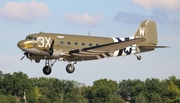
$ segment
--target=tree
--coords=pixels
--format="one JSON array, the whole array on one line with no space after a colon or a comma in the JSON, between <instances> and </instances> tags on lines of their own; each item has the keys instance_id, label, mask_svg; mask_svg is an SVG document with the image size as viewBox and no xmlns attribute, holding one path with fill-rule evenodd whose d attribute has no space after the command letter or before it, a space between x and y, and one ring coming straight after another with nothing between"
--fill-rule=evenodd
<instances>
[{"instance_id":1,"label":"tree","mask_svg":"<svg viewBox=\"0 0 180 103\"><path fill-rule=\"evenodd\" d=\"M94 81L93 86L92 86L90 91L88 95L89 102L92 103L113 103L111 102L120 100L121 98L122 97L118 96L119 98L120 99L116 100L118 98L113 95L117 95L118 91L118 85L116 81L104 79L99 79L101 80Z\"/></svg>"},{"instance_id":2,"label":"tree","mask_svg":"<svg viewBox=\"0 0 180 103\"><path fill-rule=\"evenodd\" d=\"M125 103L127 101L124 101L120 95L112 95L112 102L110 103Z\"/></svg>"},{"instance_id":3,"label":"tree","mask_svg":"<svg viewBox=\"0 0 180 103\"><path fill-rule=\"evenodd\" d=\"M37 98L38 100L41 95L39 91L39 89L36 85L34 88L35 96L36 100Z\"/></svg>"},{"instance_id":4,"label":"tree","mask_svg":"<svg viewBox=\"0 0 180 103\"><path fill-rule=\"evenodd\" d=\"M94 88L94 89L99 87L100 86L105 86L110 87L111 93L114 94L118 92L118 85L116 81L104 79L99 79L101 80L94 81L92 88Z\"/></svg>"},{"instance_id":5,"label":"tree","mask_svg":"<svg viewBox=\"0 0 180 103\"><path fill-rule=\"evenodd\" d=\"M7 99L6 95L0 95L0 103L7 103Z\"/></svg>"},{"instance_id":6,"label":"tree","mask_svg":"<svg viewBox=\"0 0 180 103\"><path fill-rule=\"evenodd\" d=\"M138 93L140 94L135 98L135 103L146 103L146 100L143 94L142 93Z\"/></svg>"},{"instance_id":7,"label":"tree","mask_svg":"<svg viewBox=\"0 0 180 103\"><path fill-rule=\"evenodd\" d=\"M140 92L144 92L146 88L145 87L144 82L140 81L139 79L135 80L131 80L130 79L126 80L123 80L119 82L119 92L124 100L126 101L130 100L129 101L134 103L136 98L139 94Z\"/></svg>"},{"instance_id":8,"label":"tree","mask_svg":"<svg viewBox=\"0 0 180 103\"><path fill-rule=\"evenodd\" d=\"M151 103L163 103L161 98L159 94L155 93L153 93L151 99Z\"/></svg>"},{"instance_id":9,"label":"tree","mask_svg":"<svg viewBox=\"0 0 180 103\"><path fill-rule=\"evenodd\" d=\"M38 103L51 103L48 98L47 98L43 95L42 94L38 100Z\"/></svg>"},{"instance_id":10,"label":"tree","mask_svg":"<svg viewBox=\"0 0 180 103\"><path fill-rule=\"evenodd\" d=\"M170 81L168 86L169 94L169 101L179 101L180 99L180 89L177 87L179 86L177 86L171 81Z\"/></svg>"},{"instance_id":11,"label":"tree","mask_svg":"<svg viewBox=\"0 0 180 103\"><path fill-rule=\"evenodd\" d=\"M112 103L112 99L111 96L112 96L110 87L105 86L101 86L94 91L93 92L93 99L92 103Z\"/></svg>"},{"instance_id":12,"label":"tree","mask_svg":"<svg viewBox=\"0 0 180 103\"><path fill-rule=\"evenodd\" d=\"M145 80L145 87L146 89L143 93L145 97L147 102L150 102L152 98L153 95L156 94L161 94L164 89L163 90L163 86L160 80L158 79L153 78L151 79L150 80L149 78ZM167 85L165 88L167 89Z\"/></svg>"}]
</instances>

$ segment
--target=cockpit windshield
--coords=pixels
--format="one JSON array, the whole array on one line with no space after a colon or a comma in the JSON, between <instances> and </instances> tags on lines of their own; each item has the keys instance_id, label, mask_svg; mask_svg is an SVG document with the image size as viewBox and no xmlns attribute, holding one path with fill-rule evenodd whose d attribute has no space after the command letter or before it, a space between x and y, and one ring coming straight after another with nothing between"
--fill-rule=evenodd
<instances>
[{"instance_id":1,"label":"cockpit windshield","mask_svg":"<svg viewBox=\"0 0 180 103\"><path fill-rule=\"evenodd\" d=\"M26 40L33 40L33 37L26 37Z\"/></svg>"},{"instance_id":2,"label":"cockpit windshield","mask_svg":"<svg viewBox=\"0 0 180 103\"><path fill-rule=\"evenodd\" d=\"M35 37L26 37L26 40L32 40L37 41L37 38Z\"/></svg>"}]
</instances>

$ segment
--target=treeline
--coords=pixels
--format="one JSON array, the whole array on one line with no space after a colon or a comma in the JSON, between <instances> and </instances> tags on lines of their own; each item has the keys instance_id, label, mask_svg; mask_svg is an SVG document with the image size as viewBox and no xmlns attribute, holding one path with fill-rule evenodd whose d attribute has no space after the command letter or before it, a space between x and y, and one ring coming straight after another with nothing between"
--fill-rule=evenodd
<instances>
[{"instance_id":1,"label":"treeline","mask_svg":"<svg viewBox=\"0 0 180 103\"><path fill-rule=\"evenodd\" d=\"M25 74L21 72L15 72L12 74L3 74L0 70L0 103L56 103L123 103L127 102L134 103L180 103L180 79L178 79L174 76L169 77L169 79L162 80L151 78L153 79L147 79L144 81L138 80L140 79L133 80L127 79L129 80L123 80L118 83L112 80L102 79L94 81L93 86L87 86L81 83L71 80L60 80L56 78L47 78L43 77L37 78L30 78Z\"/></svg>"}]
</instances>

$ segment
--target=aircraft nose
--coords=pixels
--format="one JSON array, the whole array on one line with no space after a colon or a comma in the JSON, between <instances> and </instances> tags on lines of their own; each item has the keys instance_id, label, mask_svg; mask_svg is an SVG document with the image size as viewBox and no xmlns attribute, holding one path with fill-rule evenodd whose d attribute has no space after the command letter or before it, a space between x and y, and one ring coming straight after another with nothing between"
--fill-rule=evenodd
<instances>
[{"instance_id":1,"label":"aircraft nose","mask_svg":"<svg viewBox=\"0 0 180 103\"><path fill-rule=\"evenodd\" d=\"M23 41L19 41L17 44L18 47L20 48L24 47L24 42Z\"/></svg>"}]
</instances>

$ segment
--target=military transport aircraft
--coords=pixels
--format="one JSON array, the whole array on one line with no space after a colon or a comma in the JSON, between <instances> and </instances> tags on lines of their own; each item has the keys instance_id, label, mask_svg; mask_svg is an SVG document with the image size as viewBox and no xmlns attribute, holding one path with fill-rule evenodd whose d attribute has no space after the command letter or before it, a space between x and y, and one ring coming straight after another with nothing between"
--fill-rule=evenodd
<instances>
[{"instance_id":1,"label":"military transport aircraft","mask_svg":"<svg viewBox=\"0 0 180 103\"><path fill-rule=\"evenodd\" d=\"M151 51L152 51L156 48L165 48L165 46L156 46L158 42L156 24L154 21L150 20L144 20L140 25L134 35L130 37L121 38L115 37L100 37L90 36L76 35L64 34L46 33L42 32L26 36L25 40L22 40L17 43L18 47L24 52L24 56L20 59L22 60L25 56L29 59L31 60L35 60L36 63L38 63L42 60L45 60L45 65L43 68L43 72L45 75L49 75L51 73L53 65L57 60L62 61L66 61L70 63L66 66L66 71L69 73L73 73L75 70L75 64L79 61L97 60L99 59L111 57L124 56L133 54L138 58L136 59L141 60L141 56L137 54L139 53Z\"/></svg>"}]
</instances>

